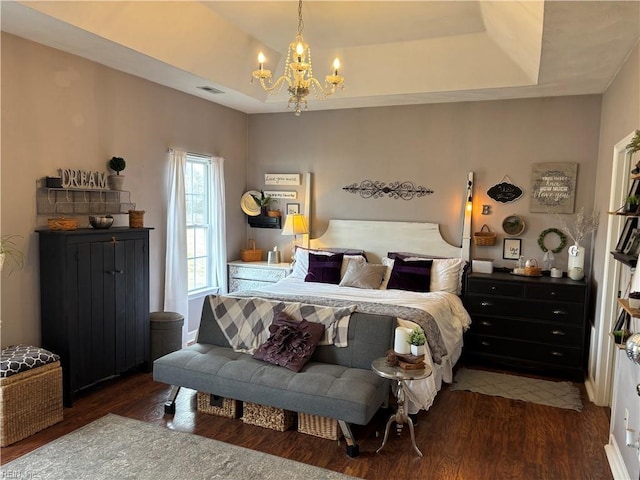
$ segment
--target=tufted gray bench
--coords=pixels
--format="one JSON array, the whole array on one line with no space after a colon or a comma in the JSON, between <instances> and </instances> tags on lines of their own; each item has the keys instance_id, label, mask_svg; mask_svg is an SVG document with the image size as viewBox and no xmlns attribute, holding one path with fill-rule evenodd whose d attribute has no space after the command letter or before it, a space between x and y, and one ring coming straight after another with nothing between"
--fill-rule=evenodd
<instances>
[{"instance_id":1,"label":"tufted gray bench","mask_svg":"<svg viewBox=\"0 0 640 480\"><path fill-rule=\"evenodd\" d=\"M219 396L293 411L337 419L346 438L348 456L357 456L359 452L350 428L349 423L366 425L381 406L388 400L389 382L370 370L371 361L384 355L392 345L395 317L353 313L349 323L348 346L343 348L332 346L318 346L310 361L297 373L285 368L256 360L250 355L233 351L214 318L209 301L205 300L196 344L156 359L153 368L154 380L175 386L164 408L167 413L175 413L175 400L179 387L185 387Z\"/></svg>"}]
</instances>

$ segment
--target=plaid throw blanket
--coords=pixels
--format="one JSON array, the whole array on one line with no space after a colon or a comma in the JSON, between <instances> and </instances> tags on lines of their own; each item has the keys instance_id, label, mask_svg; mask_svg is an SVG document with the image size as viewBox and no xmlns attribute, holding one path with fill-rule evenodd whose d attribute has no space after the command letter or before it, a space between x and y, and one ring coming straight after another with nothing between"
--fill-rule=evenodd
<instances>
[{"instance_id":1,"label":"plaid throw blanket","mask_svg":"<svg viewBox=\"0 0 640 480\"><path fill-rule=\"evenodd\" d=\"M253 297L247 298L238 298L230 296L210 295L209 298L214 316L225 336L234 350L240 352L253 354L258 347L268 339L269 335L268 328L271 324L276 313L283 311L299 322L303 319L311 322L322 323L325 327L324 335L318 345L334 345L338 347L347 347L349 317L355 309L355 305L338 308L266 299Z\"/></svg>"},{"instance_id":2,"label":"plaid throw blanket","mask_svg":"<svg viewBox=\"0 0 640 480\"><path fill-rule=\"evenodd\" d=\"M447 350L437 323L431 314L424 310L417 308L384 304L372 302L358 302L356 306L357 311L363 313L382 315L386 315L411 321L418 324L424 330L434 363L441 364L444 356L448 354ZM349 303L348 301L328 298L316 297L310 297L303 295L286 295L257 291L244 290L232 293L234 296L243 297L260 297L266 299L275 299L298 302L306 304L310 303L315 304L319 304L336 308L343 307Z\"/></svg>"}]
</instances>

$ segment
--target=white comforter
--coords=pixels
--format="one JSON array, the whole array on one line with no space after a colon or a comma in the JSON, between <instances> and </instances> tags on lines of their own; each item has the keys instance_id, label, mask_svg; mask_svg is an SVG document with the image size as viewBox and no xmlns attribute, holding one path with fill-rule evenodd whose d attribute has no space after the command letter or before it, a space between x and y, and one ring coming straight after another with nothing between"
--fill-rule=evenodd
<instances>
[{"instance_id":1,"label":"white comforter","mask_svg":"<svg viewBox=\"0 0 640 480\"><path fill-rule=\"evenodd\" d=\"M443 341L448 353L440 365L434 363L429 352L425 355L425 362L429 364L433 370L433 374L425 379L408 382L406 392L408 399L407 405L409 413L415 413L420 409L429 409L443 382L451 383L453 377L452 370L461 353L463 334L470 324L470 318L458 296L444 292L431 292L425 293L396 290L384 290L362 289L321 283L305 282L300 278L289 277L277 283L258 289L272 294L301 295L352 301L356 304L360 301L404 306L423 310L432 315L440 329ZM399 318L399 325L413 327L417 325Z\"/></svg>"}]
</instances>

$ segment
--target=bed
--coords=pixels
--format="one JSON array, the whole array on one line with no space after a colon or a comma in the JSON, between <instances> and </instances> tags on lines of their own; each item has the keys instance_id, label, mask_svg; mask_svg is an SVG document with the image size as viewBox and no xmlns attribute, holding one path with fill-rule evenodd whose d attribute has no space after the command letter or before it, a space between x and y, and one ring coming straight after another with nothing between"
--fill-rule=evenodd
<instances>
[{"instance_id":1,"label":"bed","mask_svg":"<svg viewBox=\"0 0 640 480\"><path fill-rule=\"evenodd\" d=\"M470 326L470 318L463 306L460 296L468 258L468 245L454 246L443 240L438 224L431 223L371 221L330 220L326 233L310 241L308 246L296 248L294 268L291 275L277 283L255 290L234 292L231 296L260 298L334 307L355 306L356 312L377 315L394 315L398 325L411 328L420 327L427 335L425 362L433 368L433 374L425 379L408 382L406 391L408 413L416 413L421 409L429 409L443 382L450 383L453 377L453 368L461 355L464 331Z\"/></svg>"}]
</instances>

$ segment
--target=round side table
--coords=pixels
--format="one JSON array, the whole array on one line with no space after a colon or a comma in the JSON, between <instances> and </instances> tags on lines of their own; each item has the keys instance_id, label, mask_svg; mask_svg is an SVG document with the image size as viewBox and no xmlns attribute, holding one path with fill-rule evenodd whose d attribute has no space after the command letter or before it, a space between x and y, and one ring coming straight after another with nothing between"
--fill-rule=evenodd
<instances>
[{"instance_id":1,"label":"round side table","mask_svg":"<svg viewBox=\"0 0 640 480\"><path fill-rule=\"evenodd\" d=\"M373 371L381 377L397 381L397 390L396 394L397 400L397 411L389 419L386 425L383 443L376 453L380 452L387 442L389 432L392 422L396 423L397 434L401 435L403 429L404 423L408 423L409 427L413 448L421 458L423 455L416 446L414 428L413 422L404 409L405 398L404 389L404 381L422 379L428 377L432 374L431 366L427 366L423 369L406 370L398 366L387 365L386 356L373 360L371 367Z\"/></svg>"}]
</instances>

